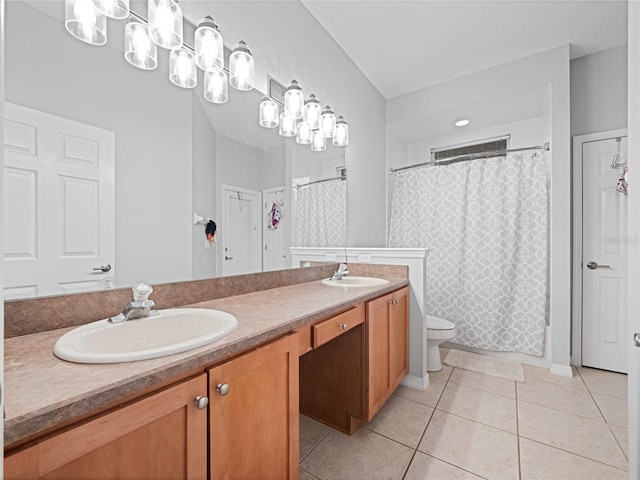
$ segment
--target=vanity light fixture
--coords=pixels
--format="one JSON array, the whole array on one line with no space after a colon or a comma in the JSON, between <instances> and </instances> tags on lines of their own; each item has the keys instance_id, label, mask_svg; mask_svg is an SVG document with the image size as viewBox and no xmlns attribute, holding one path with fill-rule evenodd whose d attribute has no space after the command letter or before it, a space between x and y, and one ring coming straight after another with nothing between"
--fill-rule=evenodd
<instances>
[{"instance_id":1,"label":"vanity light fixture","mask_svg":"<svg viewBox=\"0 0 640 480\"><path fill-rule=\"evenodd\" d=\"M296 143L304 145L312 143L312 130L311 126L308 122L303 120L303 121L298 123L297 128Z\"/></svg>"},{"instance_id":2,"label":"vanity light fixture","mask_svg":"<svg viewBox=\"0 0 640 480\"><path fill-rule=\"evenodd\" d=\"M349 136L348 125L343 116L341 114L336 121L336 125L335 134L333 138L333 144L336 146L344 146L348 145L349 141Z\"/></svg>"},{"instance_id":3,"label":"vanity light fixture","mask_svg":"<svg viewBox=\"0 0 640 480\"><path fill-rule=\"evenodd\" d=\"M211 16L206 16L201 22L195 32L194 37L196 65L205 72L210 72L223 69L224 64L223 53L224 51L223 40L218 26Z\"/></svg>"},{"instance_id":4,"label":"vanity light fixture","mask_svg":"<svg viewBox=\"0 0 640 480\"><path fill-rule=\"evenodd\" d=\"M289 112L285 111L280 114L280 123L279 134L284 137L292 137L296 136L296 120Z\"/></svg>"},{"instance_id":5,"label":"vanity light fixture","mask_svg":"<svg viewBox=\"0 0 640 480\"><path fill-rule=\"evenodd\" d=\"M311 150L317 152L321 152L326 150L326 141L321 130L316 128L312 133L312 137Z\"/></svg>"},{"instance_id":6,"label":"vanity light fixture","mask_svg":"<svg viewBox=\"0 0 640 480\"><path fill-rule=\"evenodd\" d=\"M273 100L268 97L264 97L260 104L259 111L259 123L262 127L269 128L276 128L279 124L278 106Z\"/></svg>"},{"instance_id":7,"label":"vanity light fixture","mask_svg":"<svg viewBox=\"0 0 640 480\"><path fill-rule=\"evenodd\" d=\"M470 123L471 122L467 119L462 119L455 122L455 126L459 127L463 127L469 125Z\"/></svg>"},{"instance_id":8,"label":"vanity light fixture","mask_svg":"<svg viewBox=\"0 0 640 480\"><path fill-rule=\"evenodd\" d=\"M148 26L137 21L131 21L125 27L125 59L134 66L146 70L154 70L157 66L157 45L151 41L148 35Z\"/></svg>"},{"instance_id":9,"label":"vanity light fixture","mask_svg":"<svg viewBox=\"0 0 640 480\"><path fill-rule=\"evenodd\" d=\"M129 0L93 0L96 11L108 17L116 19L125 19L130 15Z\"/></svg>"},{"instance_id":10,"label":"vanity light fixture","mask_svg":"<svg viewBox=\"0 0 640 480\"><path fill-rule=\"evenodd\" d=\"M148 0L148 20L150 28L150 38L159 46L168 49L173 49L181 47L183 42L183 17L181 9L176 0Z\"/></svg>"},{"instance_id":11,"label":"vanity light fixture","mask_svg":"<svg viewBox=\"0 0 640 480\"><path fill-rule=\"evenodd\" d=\"M107 25L106 16L95 9L92 0L65 0L65 27L68 32L76 38L86 43L93 45L104 45L107 41Z\"/></svg>"},{"instance_id":12,"label":"vanity light fixture","mask_svg":"<svg viewBox=\"0 0 640 480\"><path fill-rule=\"evenodd\" d=\"M284 109L296 119L300 119L303 117L304 97L302 90L295 79L292 80L290 85L284 93Z\"/></svg>"},{"instance_id":13,"label":"vanity light fixture","mask_svg":"<svg viewBox=\"0 0 640 480\"><path fill-rule=\"evenodd\" d=\"M218 71L204 73L204 95L205 99L212 103L221 104L228 102L228 77L225 70L220 70Z\"/></svg>"},{"instance_id":14,"label":"vanity light fixture","mask_svg":"<svg viewBox=\"0 0 640 480\"><path fill-rule=\"evenodd\" d=\"M336 131L336 119L335 114L329 105L327 105L322 112L320 123L320 129L322 134L324 138L334 138Z\"/></svg>"},{"instance_id":15,"label":"vanity light fixture","mask_svg":"<svg viewBox=\"0 0 640 480\"><path fill-rule=\"evenodd\" d=\"M321 107L319 101L314 94L311 94L308 99L304 101L304 108L303 117L304 121L308 122L312 130L313 129L319 128L320 123L321 111Z\"/></svg>"},{"instance_id":16,"label":"vanity light fixture","mask_svg":"<svg viewBox=\"0 0 640 480\"><path fill-rule=\"evenodd\" d=\"M191 51L183 47L172 49L170 55L170 63L169 78L171 82L180 87L185 88L192 88L196 86L197 82L197 73L194 55Z\"/></svg>"},{"instance_id":17,"label":"vanity light fixture","mask_svg":"<svg viewBox=\"0 0 640 480\"><path fill-rule=\"evenodd\" d=\"M248 91L254 88L255 65L252 53L245 42L242 39L234 48L229 58L229 83L236 89L243 91Z\"/></svg>"}]
</instances>

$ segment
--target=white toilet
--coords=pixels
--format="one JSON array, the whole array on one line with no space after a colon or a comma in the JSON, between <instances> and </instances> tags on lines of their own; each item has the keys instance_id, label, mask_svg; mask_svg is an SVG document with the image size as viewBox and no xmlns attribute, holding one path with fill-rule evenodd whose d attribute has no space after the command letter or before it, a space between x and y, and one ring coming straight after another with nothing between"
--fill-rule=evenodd
<instances>
[{"instance_id":1,"label":"white toilet","mask_svg":"<svg viewBox=\"0 0 640 480\"><path fill-rule=\"evenodd\" d=\"M455 324L447 320L433 316L427 315L427 371L440 371L442 367L440 356L439 345L446 341L452 340L456 334L456 329Z\"/></svg>"}]
</instances>

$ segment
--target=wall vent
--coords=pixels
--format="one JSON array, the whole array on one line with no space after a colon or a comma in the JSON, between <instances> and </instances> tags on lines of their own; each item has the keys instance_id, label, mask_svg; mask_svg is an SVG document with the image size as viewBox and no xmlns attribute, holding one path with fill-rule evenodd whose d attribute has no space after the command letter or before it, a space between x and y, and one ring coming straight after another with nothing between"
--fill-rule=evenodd
<instances>
[{"instance_id":1,"label":"wall vent","mask_svg":"<svg viewBox=\"0 0 640 480\"><path fill-rule=\"evenodd\" d=\"M468 155L479 154L490 152L502 151L508 149L508 144L509 136L484 140L481 143L465 144L454 146L450 146L439 149L431 149L431 159L436 161L443 160L453 157Z\"/></svg>"}]
</instances>

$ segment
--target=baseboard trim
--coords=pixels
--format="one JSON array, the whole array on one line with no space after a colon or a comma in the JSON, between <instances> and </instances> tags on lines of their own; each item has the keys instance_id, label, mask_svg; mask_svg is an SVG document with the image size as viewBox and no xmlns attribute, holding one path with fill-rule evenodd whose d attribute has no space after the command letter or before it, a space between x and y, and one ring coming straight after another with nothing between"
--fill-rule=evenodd
<instances>
[{"instance_id":1,"label":"baseboard trim","mask_svg":"<svg viewBox=\"0 0 640 480\"><path fill-rule=\"evenodd\" d=\"M426 390L429 384L429 377L428 373L422 378L418 377L409 375L405 376L401 383L401 384L410 388L416 389L424 391Z\"/></svg>"},{"instance_id":2,"label":"baseboard trim","mask_svg":"<svg viewBox=\"0 0 640 480\"><path fill-rule=\"evenodd\" d=\"M551 364L549 368L550 373L562 376L569 377L573 377L573 371L570 365L565 365Z\"/></svg>"}]
</instances>

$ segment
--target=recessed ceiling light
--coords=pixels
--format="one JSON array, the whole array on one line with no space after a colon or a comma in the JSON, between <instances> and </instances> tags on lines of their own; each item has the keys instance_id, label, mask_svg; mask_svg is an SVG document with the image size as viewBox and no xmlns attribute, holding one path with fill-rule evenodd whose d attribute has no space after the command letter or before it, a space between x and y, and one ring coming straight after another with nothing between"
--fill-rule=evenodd
<instances>
[{"instance_id":1,"label":"recessed ceiling light","mask_svg":"<svg viewBox=\"0 0 640 480\"><path fill-rule=\"evenodd\" d=\"M467 119L462 119L455 122L455 126L459 127L463 127L468 125L471 122Z\"/></svg>"}]
</instances>

